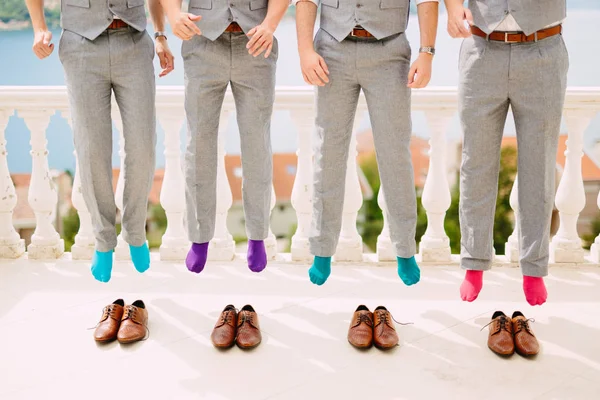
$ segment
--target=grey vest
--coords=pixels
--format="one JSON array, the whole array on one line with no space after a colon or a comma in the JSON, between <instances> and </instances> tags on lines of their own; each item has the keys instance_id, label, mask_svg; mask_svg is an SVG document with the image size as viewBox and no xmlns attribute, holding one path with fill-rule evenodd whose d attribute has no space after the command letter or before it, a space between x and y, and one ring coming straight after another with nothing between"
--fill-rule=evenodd
<instances>
[{"instance_id":1,"label":"grey vest","mask_svg":"<svg viewBox=\"0 0 600 400\"><path fill-rule=\"evenodd\" d=\"M190 0L188 12L193 14L202 16L202 18L197 24L201 31L203 36L212 41L221 36L229 24L236 21L245 33L262 23L267 14L268 4L268 0Z\"/></svg>"},{"instance_id":2,"label":"grey vest","mask_svg":"<svg viewBox=\"0 0 600 400\"><path fill-rule=\"evenodd\" d=\"M506 17L510 13L515 19L525 34L529 35L551 24L566 18L566 0L469 0L469 8L473 15L475 25L488 34L492 32Z\"/></svg>"},{"instance_id":3,"label":"grey vest","mask_svg":"<svg viewBox=\"0 0 600 400\"><path fill-rule=\"evenodd\" d=\"M359 0L355 1L345 0L321 0L321 18L320 27L331 35L340 42L346 38L355 26L360 25L378 39L381 39L405 31L408 21L410 2L409 0Z\"/></svg>"},{"instance_id":4,"label":"grey vest","mask_svg":"<svg viewBox=\"0 0 600 400\"><path fill-rule=\"evenodd\" d=\"M61 25L63 29L71 31L80 35L90 40L96 39L110 24L113 20L113 15L119 16L122 20L138 31L145 31L147 23L144 4L146 0L61 0Z\"/></svg>"}]
</instances>

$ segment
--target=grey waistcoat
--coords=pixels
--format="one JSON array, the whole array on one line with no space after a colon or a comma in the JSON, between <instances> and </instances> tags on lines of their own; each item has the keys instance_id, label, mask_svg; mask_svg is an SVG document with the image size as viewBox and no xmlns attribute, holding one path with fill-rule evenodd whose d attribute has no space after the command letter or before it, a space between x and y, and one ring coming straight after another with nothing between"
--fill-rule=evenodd
<instances>
[{"instance_id":1,"label":"grey waistcoat","mask_svg":"<svg viewBox=\"0 0 600 400\"><path fill-rule=\"evenodd\" d=\"M201 31L203 36L212 41L221 36L229 24L236 21L245 33L262 23L267 14L268 4L268 0L190 0L189 5L189 13L203 16L197 24Z\"/></svg>"},{"instance_id":2,"label":"grey waistcoat","mask_svg":"<svg viewBox=\"0 0 600 400\"><path fill-rule=\"evenodd\" d=\"M510 13L515 19L525 34L529 35L555 22L563 20L566 16L566 0L469 0L469 8L473 15L475 25L488 34L492 32L506 17Z\"/></svg>"},{"instance_id":3,"label":"grey waistcoat","mask_svg":"<svg viewBox=\"0 0 600 400\"><path fill-rule=\"evenodd\" d=\"M321 0L321 18L320 27L334 37L336 40L341 41L347 37L355 26L359 25L368 31L378 39L384 38L395 34L404 32L408 22L410 0Z\"/></svg>"},{"instance_id":4,"label":"grey waistcoat","mask_svg":"<svg viewBox=\"0 0 600 400\"><path fill-rule=\"evenodd\" d=\"M80 35L90 40L96 39L110 24L113 20L113 15L119 16L122 20L138 31L145 31L147 23L144 4L146 0L61 0L61 25L63 29L71 31Z\"/></svg>"}]
</instances>

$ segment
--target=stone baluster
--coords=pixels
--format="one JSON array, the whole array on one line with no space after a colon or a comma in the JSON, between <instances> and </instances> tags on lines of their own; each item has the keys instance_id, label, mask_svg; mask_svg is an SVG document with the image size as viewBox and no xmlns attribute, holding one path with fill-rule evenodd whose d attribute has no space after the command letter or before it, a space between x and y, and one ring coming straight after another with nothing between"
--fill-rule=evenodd
<instances>
[{"instance_id":1,"label":"stone baluster","mask_svg":"<svg viewBox=\"0 0 600 400\"><path fill-rule=\"evenodd\" d=\"M277 253L277 241L275 236L272 231L269 225L269 232L268 236L265 241L265 246L268 260L275 260ZM276 204L276 195L273 184L272 186L271 201L270 206L271 212L271 216Z\"/></svg>"},{"instance_id":2,"label":"stone baluster","mask_svg":"<svg viewBox=\"0 0 600 400\"><path fill-rule=\"evenodd\" d=\"M120 214L122 223L123 204L124 186L124 172L125 148L122 119L119 111L113 105L112 112L112 119L116 125L119 135L119 149L118 153L120 158L120 167L115 196L115 202ZM129 246L123 237L122 228L123 228L121 224L121 231L117 238L117 246L115 250L115 257L116 261L131 260Z\"/></svg>"},{"instance_id":3,"label":"stone baluster","mask_svg":"<svg viewBox=\"0 0 600 400\"><path fill-rule=\"evenodd\" d=\"M17 204L17 198L15 189L8 167L5 132L9 119L14 110L1 109L0 112L0 258L8 258L12 259L17 258L24 254L25 250L25 243L14 228L12 219L14 210Z\"/></svg>"},{"instance_id":4,"label":"stone baluster","mask_svg":"<svg viewBox=\"0 0 600 400\"><path fill-rule=\"evenodd\" d=\"M228 212L232 205L233 201L231 190L226 171L225 162L225 142L230 113L229 110L223 109L220 116L218 144L217 190L216 201L217 199L215 226L215 233L213 238L210 242L208 256L209 260L222 261L231 261L235 255L235 243L227 227L227 220Z\"/></svg>"},{"instance_id":5,"label":"stone baluster","mask_svg":"<svg viewBox=\"0 0 600 400\"><path fill-rule=\"evenodd\" d=\"M550 263L579 263L584 262L584 252L581 246L581 240L577 231L577 223L579 215L585 205L586 200L582 172L583 140L584 132L596 113L589 110L566 110L564 116L568 131L568 135L565 166L557 192L555 203L559 212L560 222L559 230L552 240L550 247Z\"/></svg>"},{"instance_id":6,"label":"stone baluster","mask_svg":"<svg viewBox=\"0 0 600 400\"><path fill-rule=\"evenodd\" d=\"M74 151L76 162L76 167L72 190L72 205L77 211L80 223L79 229L74 239L74 243L71 248L72 259L77 260L91 260L95 249L95 238L93 232L93 227L90 214L85 203L82 192L81 179L81 175L78 160L78 156L76 151ZM72 129L72 120L68 111L63 111L62 115L67 121Z\"/></svg>"},{"instance_id":7,"label":"stone baluster","mask_svg":"<svg viewBox=\"0 0 600 400\"><path fill-rule=\"evenodd\" d=\"M452 110L427 110L425 113L430 131L429 168L422 195L422 203L427 215L428 223L426 231L420 242L420 254L423 262L447 262L451 260L451 252L449 239L445 232L444 225L445 215L451 203L451 195L448 183L448 176L446 168L446 144L445 133L454 113Z\"/></svg>"},{"instance_id":8,"label":"stone baluster","mask_svg":"<svg viewBox=\"0 0 600 400\"><path fill-rule=\"evenodd\" d=\"M184 218L186 206L185 199L185 186L181 158L181 147L180 132L184 117L182 108L158 108L158 118L165 133L164 142L165 168L160 197L160 202L165 211L167 222L167 228L162 238L162 243L160 247L160 256L162 261L181 261L185 259L190 246L184 226Z\"/></svg>"},{"instance_id":9,"label":"stone baluster","mask_svg":"<svg viewBox=\"0 0 600 400\"><path fill-rule=\"evenodd\" d=\"M591 246L590 252L591 254L591 258L594 263L600 263L600 235L598 235L595 239L593 244ZM600 191L599 194L597 198L597 207L600 208Z\"/></svg>"},{"instance_id":10,"label":"stone baluster","mask_svg":"<svg viewBox=\"0 0 600 400\"><path fill-rule=\"evenodd\" d=\"M377 254L379 262L392 261L396 261L396 252L391 240L388 220L386 216L386 212L387 208L384 193L383 185L381 185L378 195L378 204L383 213L383 218L384 222L383 227L381 234L377 237Z\"/></svg>"},{"instance_id":11,"label":"stone baluster","mask_svg":"<svg viewBox=\"0 0 600 400\"><path fill-rule=\"evenodd\" d=\"M515 178L511 192L509 202L514 214L514 229L512 233L509 237L505 245L505 252L506 260L511 263L519 263L519 233L518 210L518 174Z\"/></svg>"},{"instance_id":12,"label":"stone baluster","mask_svg":"<svg viewBox=\"0 0 600 400\"><path fill-rule=\"evenodd\" d=\"M362 206L363 200L362 192L358 175L357 154L357 142L356 135L364 114L364 109L359 107L355 121L349 149L349 153L347 165L341 233L335 255L335 261L362 261L363 255L363 245L362 238L359 234L357 228L357 222L358 212Z\"/></svg>"},{"instance_id":13,"label":"stone baluster","mask_svg":"<svg viewBox=\"0 0 600 400\"><path fill-rule=\"evenodd\" d=\"M314 128L314 109L312 108L301 108L291 110L291 117L298 134L298 142L296 174L291 195L291 203L296 212L297 220L297 229L291 240L291 256L293 261L310 261L311 257L309 245L309 238L311 226L313 201L313 170L312 141L312 135Z\"/></svg>"},{"instance_id":14,"label":"stone baluster","mask_svg":"<svg viewBox=\"0 0 600 400\"><path fill-rule=\"evenodd\" d=\"M64 242L53 225L53 217L57 215L57 209L58 195L49 170L46 131L53 111L43 110L27 110L19 111L19 116L23 118L31 133L32 172L28 196L28 201L35 214L36 220L36 227L28 249L28 255L30 259L58 259L64 252Z\"/></svg>"}]
</instances>

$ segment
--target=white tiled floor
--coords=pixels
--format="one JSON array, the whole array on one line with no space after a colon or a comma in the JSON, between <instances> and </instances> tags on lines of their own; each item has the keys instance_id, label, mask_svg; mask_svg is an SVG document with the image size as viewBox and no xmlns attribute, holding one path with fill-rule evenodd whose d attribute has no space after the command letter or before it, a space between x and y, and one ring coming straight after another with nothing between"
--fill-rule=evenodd
<instances>
[{"instance_id":1,"label":"white tiled floor","mask_svg":"<svg viewBox=\"0 0 600 400\"><path fill-rule=\"evenodd\" d=\"M230 399L241 400L264 399L290 400L327 399L598 399L600 391L600 268L552 268L548 282L550 301L543 307L533 308L525 304L520 285L520 271L515 268L499 268L486 274L485 287L478 301L470 304L461 302L457 294L462 274L458 267L423 267L422 282L413 288L403 287L392 265L385 267L353 265L335 265L332 278L322 288L309 284L306 266L272 263L263 274L251 274L241 261L209 264L199 277L186 271L184 265L154 262L150 271L140 276L129 263L117 263L110 284L99 284L92 279L85 261L32 262L24 259L12 262L0 261L0 399ZM543 346L543 352L534 361L515 356L507 360L494 355L486 348L487 330L479 331L497 308L511 314L517 308L537 321L533 326ZM104 306L120 296L130 303L141 297L146 303L150 313L149 340L126 347L115 343L98 347L92 339L92 330ZM363 302L372 309L385 304L399 321L415 324L397 327L403 344L391 352L354 350L346 341L347 326L355 307ZM249 353L237 348L219 352L210 345L209 335L219 313L230 302L240 307L249 302L258 310L264 337L263 345Z\"/></svg>"}]
</instances>

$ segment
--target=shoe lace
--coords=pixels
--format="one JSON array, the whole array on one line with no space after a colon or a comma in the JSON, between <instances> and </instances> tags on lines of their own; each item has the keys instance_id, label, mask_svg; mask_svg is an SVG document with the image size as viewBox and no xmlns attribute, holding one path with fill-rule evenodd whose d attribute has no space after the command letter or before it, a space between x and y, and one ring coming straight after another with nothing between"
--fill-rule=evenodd
<instances>
[{"instance_id":1,"label":"shoe lace","mask_svg":"<svg viewBox=\"0 0 600 400\"><path fill-rule=\"evenodd\" d=\"M494 319L480 329L480 331L492 324L496 322L498 322L499 326L499 331L506 330L504 331L510 332L508 328L509 321L508 317L504 316L501 316L501 317Z\"/></svg>"},{"instance_id":2,"label":"shoe lace","mask_svg":"<svg viewBox=\"0 0 600 400\"><path fill-rule=\"evenodd\" d=\"M104 307L100 321L93 327L87 328L87 330L90 330L95 329L99 326L101 322L105 321L108 317L110 317L114 319L117 319L115 315L116 309L114 305L111 305Z\"/></svg>"},{"instance_id":3,"label":"shoe lace","mask_svg":"<svg viewBox=\"0 0 600 400\"><path fill-rule=\"evenodd\" d=\"M131 307L127 307L125 311L125 315L123 319L132 319L135 323L137 314L137 309Z\"/></svg>"},{"instance_id":4,"label":"shoe lace","mask_svg":"<svg viewBox=\"0 0 600 400\"><path fill-rule=\"evenodd\" d=\"M373 322L369 315L367 314L359 314L357 317L356 324L357 326L364 322L366 324L371 327L373 327Z\"/></svg>"},{"instance_id":5,"label":"shoe lace","mask_svg":"<svg viewBox=\"0 0 600 400\"><path fill-rule=\"evenodd\" d=\"M517 320L517 331L525 330L529 333L532 334L531 329L529 324L530 320L531 322L535 322L535 319L531 318L527 319L521 319Z\"/></svg>"},{"instance_id":6,"label":"shoe lace","mask_svg":"<svg viewBox=\"0 0 600 400\"><path fill-rule=\"evenodd\" d=\"M403 323L396 320L391 313L392 312L381 310L377 310L376 312L381 323L391 325L387 323L389 322L389 321L388 317L397 324L405 326L406 325L411 325L415 323L411 322Z\"/></svg>"}]
</instances>

